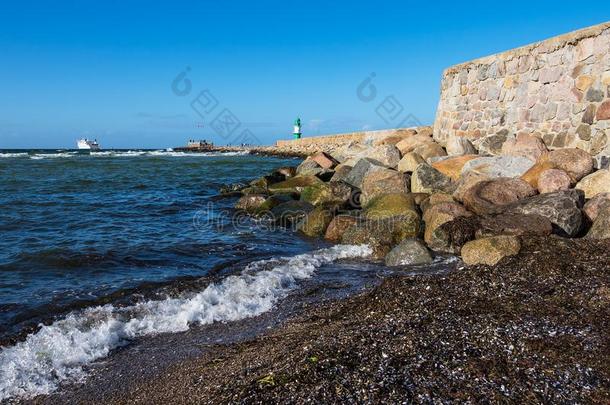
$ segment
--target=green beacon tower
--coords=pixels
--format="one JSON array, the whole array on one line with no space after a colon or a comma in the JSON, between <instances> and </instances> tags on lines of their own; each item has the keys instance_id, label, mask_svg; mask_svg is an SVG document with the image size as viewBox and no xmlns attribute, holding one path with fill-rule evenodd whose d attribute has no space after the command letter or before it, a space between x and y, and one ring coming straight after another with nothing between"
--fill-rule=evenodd
<instances>
[{"instance_id":1,"label":"green beacon tower","mask_svg":"<svg viewBox=\"0 0 610 405\"><path fill-rule=\"evenodd\" d=\"M301 122L300 118L297 118L294 123L294 127L293 134L294 139L300 139L302 134L301 131Z\"/></svg>"}]
</instances>

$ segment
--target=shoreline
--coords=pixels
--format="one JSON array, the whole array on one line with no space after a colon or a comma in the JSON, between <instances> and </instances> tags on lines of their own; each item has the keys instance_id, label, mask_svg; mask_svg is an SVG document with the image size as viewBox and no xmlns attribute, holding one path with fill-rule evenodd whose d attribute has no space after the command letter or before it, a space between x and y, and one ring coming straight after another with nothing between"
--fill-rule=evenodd
<instances>
[{"instance_id":1,"label":"shoreline","mask_svg":"<svg viewBox=\"0 0 610 405\"><path fill-rule=\"evenodd\" d=\"M610 398L610 371L595 359L609 360L603 351L610 346L603 331L609 317L607 297L610 286L606 266L610 239L582 237L603 222L609 206L601 204L599 218L587 222L584 191L574 189L545 192L536 190L521 176L479 176L471 183L463 173L455 180L441 165L458 160L460 170L473 159L502 160L505 156L473 155L447 156L446 150L432 140L429 126L369 142L331 144L313 154L309 150L223 147L213 152L244 152L279 157L307 157L296 167L281 167L249 182L223 186L219 198L239 198L234 206L236 212L295 230L315 241L321 238L344 245L369 245L368 260L405 270L420 265L430 265L443 254L461 256L465 266L447 275L394 276L372 291L335 302L307 308L297 318L244 341L207 345L204 354L169 365L154 365L164 372L153 377L120 382L110 394L97 385L34 399L38 403L59 403L67 399L88 403L103 393L108 402L205 402L302 402L314 391L318 401L342 401L346 395L356 402L411 399L419 401L496 398L530 400L526 393L533 386L538 392L536 399L573 401ZM555 323L581 345L571 353L564 344L547 362L546 333L552 338L558 333L548 328ZM512 375L512 367L523 368L525 363L562 375L569 375L578 381L574 386L546 374ZM571 149L581 178L603 174L595 170L588 153ZM532 339L545 336L538 346L527 348L527 357L507 360L501 352L512 352L521 339ZM153 340L173 343L177 352L188 352L188 343L174 335ZM526 169L544 163L562 150L541 153L540 161L531 161ZM555 171L573 170L571 155L555 164ZM583 337L597 341L593 357L584 349ZM512 211L533 200L536 213ZM587 270L590 279L573 273L575 268ZM573 310L594 301L595 309ZM510 378L514 392L499 382ZM451 346L461 337L467 339L460 348ZM524 308L517 297L528 297L530 303ZM577 296L565 280L578 284ZM468 358L468 372L458 360ZM334 376L343 373L350 375L338 382ZM414 158L415 164L405 167L402 162ZM412 369L430 363L435 363L432 368ZM495 332L488 336L488 325L495 325ZM468 251L469 245L477 245L473 253ZM456 387L448 388L446 381L454 382ZM504 332L507 340L498 345ZM402 340L394 341L396 330ZM589 322L589 329L578 321ZM327 353L338 353L332 360ZM538 335L531 337L531 327Z\"/></svg>"},{"instance_id":2,"label":"shoreline","mask_svg":"<svg viewBox=\"0 0 610 405\"><path fill-rule=\"evenodd\" d=\"M155 403L300 402L309 400L332 402L350 401L366 402L411 400L417 402L498 400L603 402L610 399L610 343L607 332L610 309L610 274L606 265L610 260L610 241L568 241L554 237L525 239L522 252L494 266L471 266L441 275L400 275L391 277L372 290L338 301L309 307L296 318L253 339L226 345L212 345L199 357L182 361L155 377L128 387L104 400L109 403ZM94 402L94 397L76 397L78 402ZM53 403L50 397L36 399L36 403Z\"/></svg>"},{"instance_id":3,"label":"shoreline","mask_svg":"<svg viewBox=\"0 0 610 405\"><path fill-rule=\"evenodd\" d=\"M153 335L131 341L128 345L114 349L107 357L88 366L86 371L87 375L84 385L73 381L65 381L55 393L30 399L36 403L92 403L93 398L104 403L121 394L149 381L156 381L169 368L186 362L195 361L202 356L213 352L214 348L245 343L264 335L299 317L309 309L343 300L370 290L381 283L384 278L393 276L382 264L347 258L321 267L314 278L304 280L272 309L256 316L228 322L216 322L209 324L194 324L186 331ZM444 272L445 262L439 262L435 267L435 271ZM17 402L30 402L24 398ZM321 249L328 250L327 246Z\"/></svg>"}]
</instances>

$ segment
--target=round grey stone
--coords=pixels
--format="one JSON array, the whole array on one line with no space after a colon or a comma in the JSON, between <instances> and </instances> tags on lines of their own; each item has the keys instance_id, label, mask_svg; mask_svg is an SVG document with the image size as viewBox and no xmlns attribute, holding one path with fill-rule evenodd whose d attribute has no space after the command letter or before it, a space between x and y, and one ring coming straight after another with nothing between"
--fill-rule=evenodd
<instances>
[{"instance_id":1,"label":"round grey stone","mask_svg":"<svg viewBox=\"0 0 610 405\"><path fill-rule=\"evenodd\" d=\"M390 251L385 258L385 262L387 266L401 266L425 264L433 262L429 251L424 243L423 243L417 239L410 238L404 240Z\"/></svg>"}]
</instances>

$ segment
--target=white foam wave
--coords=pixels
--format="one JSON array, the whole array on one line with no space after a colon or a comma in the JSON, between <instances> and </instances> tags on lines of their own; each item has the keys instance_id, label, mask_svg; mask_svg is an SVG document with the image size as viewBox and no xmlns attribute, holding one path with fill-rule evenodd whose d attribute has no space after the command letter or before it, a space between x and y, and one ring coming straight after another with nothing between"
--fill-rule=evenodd
<instances>
[{"instance_id":1,"label":"white foam wave","mask_svg":"<svg viewBox=\"0 0 610 405\"><path fill-rule=\"evenodd\" d=\"M42 159L46 159L65 158L77 156L79 154L76 152L60 152L56 153L39 153L31 155L30 154L30 159L38 160Z\"/></svg>"},{"instance_id":2,"label":"white foam wave","mask_svg":"<svg viewBox=\"0 0 610 405\"><path fill-rule=\"evenodd\" d=\"M187 152L168 150L156 150L152 151L109 151L91 152L90 156L95 157L124 157L147 156L176 157L199 157L222 156L240 156L248 154L248 151L228 152Z\"/></svg>"},{"instance_id":3,"label":"white foam wave","mask_svg":"<svg viewBox=\"0 0 610 405\"><path fill-rule=\"evenodd\" d=\"M147 154L147 151L127 150L129 151L106 151L90 152L89 156L94 157L128 157L143 156Z\"/></svg>"},{"instance_id":4,"label":"white foam wave","mask_svg":"<svg viewBox=\"0 0 610 405\"><path fill-rule=\"evenodd\" d=\"M110 157L137 157L141 156L156 157L203 157L226 156L239 156L248 155L249 151L221 152L186 152L169 150L154 150L150 151L140 150L112 151L101 151L85 153L80 153L75 151L51 153L36 153L30 154L26 152L14 153L0 153L0 158L19 158L28 157L34 160L65 158L76 157L80 158L95 157L99 158Z\"/></svg>"},{"instance_id":5,"label":"white foam wave","mask_svg":"<svg viewBox=\"0 0 610 405\"><path fill-rule=\"evenodd\" d=\"M372 250L366 246L337 245L333 247L291 257L259 261L250 264L238 275L228 277L221 282L210 285L199 293L181 297L155 301L147 301L130 307L116 308L111 305L95 307L71 314L65 318L43 327L24 341L0 350L0 400L15 397L29 397L52 392L60 382L67 380L82 380L85 376L83 366L108 355L111 350L128 343L131 339L157 333L186 331L193 324L208 324L220 321L233 321L259 315L269 310L302 280L312 277L316 269L323 265L340 259L370 256Z\"/></svg>"},{"instance_id":6,"label":"white foam wave","mask_svg":"<svg viewBox=\"0 0 610 405\"><path fill-rule=\"evenodd\" d=\"M152 151L148 153L151 156L160 156L183 157L187 156L198 157L223 156L240 156L248 154L248 151L230 152L192 152L170 151Z\"/></svg>"},{"instance_id":7,"label":"white foam wave","mask_svg":"<svg viewBox=\"0 0 610 405\"><path fill-rule=\"evenodd\" d=\"M0 153L0 158L10 158L27 157L28 155L28 153L24 152L22 153Z\"/></svg>"}]
</instances>

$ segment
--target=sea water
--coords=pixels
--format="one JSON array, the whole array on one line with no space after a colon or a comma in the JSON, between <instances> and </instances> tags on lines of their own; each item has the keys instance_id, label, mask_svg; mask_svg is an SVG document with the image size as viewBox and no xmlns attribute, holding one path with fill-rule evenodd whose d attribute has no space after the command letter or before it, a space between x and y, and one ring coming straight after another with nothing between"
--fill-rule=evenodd
<instances>
[{"instance_id":1,"label":"sea water","mask_svg":"<svg viewBox=\"0 0 610 405\"><path fill-rule=\"evenodd\" d=\"M66 150L34 151L0 151L0 343L0 399L25 398L52 392L64 381L83 381L86 377L86 366L139 338L161 333L177 333L199 325L240 320L270 311L304 281L323 271L327 278L340 277L348 270L332 267L338 260L366 258L371 252L367 246L332 246L299 236L291 230L275 228L248 218L236 217L232 208L237 198L218 198L220 186L248 181L281 166L296 165L297 160L230 154L192 154L169 151L106 151L87 153Z\"/></svg>"}]
</instances>

